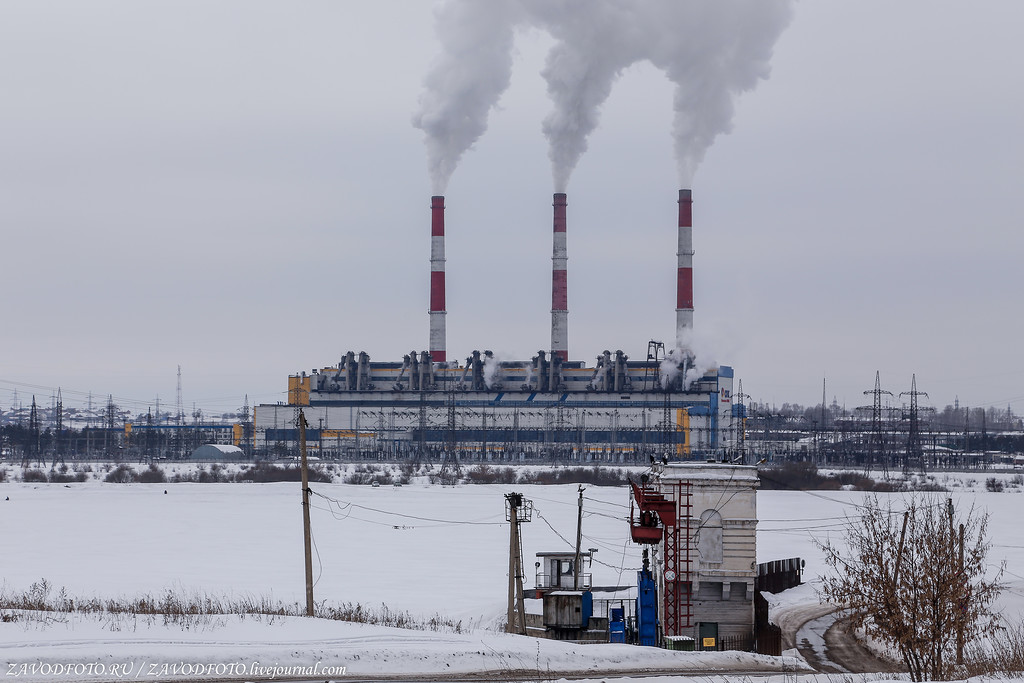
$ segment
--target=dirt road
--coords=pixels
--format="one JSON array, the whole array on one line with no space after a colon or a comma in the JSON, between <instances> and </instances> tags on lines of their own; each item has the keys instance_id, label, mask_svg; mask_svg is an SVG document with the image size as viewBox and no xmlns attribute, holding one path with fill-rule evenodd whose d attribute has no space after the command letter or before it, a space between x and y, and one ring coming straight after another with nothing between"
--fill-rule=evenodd
<instances>
[{"instance_id":1,"label":"dirt road","mask_svg":"<svg viewBox=\"0 0 1024 683\"><path fill-rule=\"evenodd\" d=\"M900 665L881 658L868 649L852 630L848 618L844 618L834 605L811 604L787 608L772 616L782 630L783 649L796 648L808 664L823 673L895 673L903 670Z\"/></svg>"}]
</instances>

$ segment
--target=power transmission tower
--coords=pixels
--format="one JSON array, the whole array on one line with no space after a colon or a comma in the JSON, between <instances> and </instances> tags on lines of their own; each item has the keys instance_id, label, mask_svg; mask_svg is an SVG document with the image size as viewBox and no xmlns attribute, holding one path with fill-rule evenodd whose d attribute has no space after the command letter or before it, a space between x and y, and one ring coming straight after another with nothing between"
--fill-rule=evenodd
<instances>
[{"instance_id":1,"label":"power transmission tower","mask_svg":"<svg viewBox=\"0 0 1024 683\"><path fill-rule=\"evenodd\" d=\"M252 444L253 428L249 403L247 393L244 399L244 404L242 410L242 438L243 450L247 458L252 458Z\"/></svg>"},{"instance_id":2,"label":"power transmission tower","mask_svg":"<svg viewBox=\"0 0 1024 683\"><path fill-rule=\"evenodd\" d=\"M113 401L112 395L108 395L108 400L105 412L104 447L106 452L109 457L111 451L114 431L117 408Z\"/></svg>"},{"instance_id":3,"label":"power transmission tower","mask_svg":"<svg viewBox=\"0 0 1024 683\"><path fill-rule=\"evenodd\" d=\"M746 464L747 460L746 455L746 400L752 397L743 392L742 380L738 380L738 390L733 399L739 402L740 409L739 413L740 423L737 441L737 459L740 464Z\"/></svg>"},{"instance_id":4,"label":"power transmission tower","mask_svg":"<svg viewBox=\"0 0 1024 683\"><path fill-rule=\"evenodd\" d=\"M448 391L447 402L447 411L448 415L446 441L440 474L441 483L455 484L461 475L461 467L459 463L457 451L457 434L455 388L453 385Z\"/></svg>"},{"instance_id":5,"label":"power transmission tower","mask_svg":"<svg viewBox=\"0 0 1024 683\"><path fill-rule=\"evenodd\" d=\"M526 635L525 599L523 588L522 544L520 530L520 524L532 521L533 504L519 493L510 493L505 495L505 503L506 519L510 524L509 577L506 632Z\"/></svg>"},{"instance_id":6,"label":"power transmission tower","mask_svg":"<svg viewBox=\"0 0 1024 683\"><path fill-rule=\"evenodd\" d=\"M23 466L29 466L32 455L38 455L39 449L40 429L38 411L35 396L33 395L30 410L28 432L28 441L26 445L25 456Z\"/></svg>"},{"instance_id":7,"label":"power transmission tower","mask_svg":"<svg viewBox=\"0 0 1024 683\"><path fill-rule=\"evenodd\" d=\"M663 410L661 427L662 433L662 447L663 449L662 462L667 463L673 454L675 442L675 429L672 423L671 406L671 381L665 388L663 396Z\"/></svg>"},{"instance_id":8,"label":"power transmission tower","mask_svg":"<svg viewBox=\"0 0 1024 683\"><path fill-rule=\"evenodd\" d=\"M969 460L970 438L970 410L969 406L965 406L965 410L964 433L963 437L964 447L964 453L963 457L964 465L966 466Z\"/></svg>"},{"instance_id":9,"label":"power transmission tower","mask_svg":"<svg viewBox=\"0 0 1024 683\"><path fill-rule=\"evenodd\" d=\"M882 415L882 395L894 396L891 392L880 389L880 376L877 370L874 390L862 392L866 395L872 396L873 400L871 408L872 412L868 449L868 457L864 468L869 471L876 463L881 465L884 475L888 475L888 464L885 451L885 438Z\"/></svg>"},{"instance_id":10,"label":"power transmission tower","mask_svg":"<svg viewBox=\"0 0 1024 683\"><path fill-rule=\"evenodd\" d=\"M153 414L152 409L148 409L146 423L147 427L145 441L145 452L144 457L151 462L154 462L153 441Z\"/></svg>"},{"instance_id":11,"label":"power transmission tower","mask_svg":"<svg viewBox=\"0 0 1024 683\"><path fill-rule=\"evenodd\" d=\"M56 401L54 411L54 427L55 431L54 438L54 457L52 462L51 469L55 468L58 461L64 465L62 440L63 426L63 411L61 391L59 387L56 396Z\"/></svg>"},{"instance_id":12,"label":"power transmission tower","mask_svg":"<svg viewBox=\"0 0 1024 683\"><path fill-rule=\"evenodd\" d=\"M184 425L185 420L185 416L183 404L182 387L181 366L178 364L177 369L176 406L176 423L179 427Z\"/></svg>"},{"instance_id":13,"label":"power transmission tower","mask_svg":"<svg viewBox=\"0 0 1024 683\"><path fill-rule=\"evenodd\" d=\"M829 449L823 449L823 445L827 431L826 416L826 378L823 377L823 381L822 398L818 433L817 438L817 455L820 461L822 454L822 450L826 451Z\"/></svg>"},{"instance_id":14,"label":"power transmission tower","mask_svg":"<svg viewBox=\"0 0 1024 683\"><path fill-rule=\"evenodd\" d=\"M903 466L905 472L911 461L917 462L923 469L924 463L923 454L920 437L919 408L918 396L928 397L927 393L916 391L916 373L912 377L912 388L910 392L901 392L900 397L909 396L910 400L908 436Z\"/></svg>"},{"instance_id":15,"label":"power transmission tower","mask_svg":"<svg viewBox=\"0 0 1024 683\"><path fill-rule=\"evenodd\" d=\"M181 458L184 456L185 448L184 430L185 420L182 391L181 366L177 365L177 372L176 404L175 425L175 453L176 457Z\"/></svg>"}]
</instances>

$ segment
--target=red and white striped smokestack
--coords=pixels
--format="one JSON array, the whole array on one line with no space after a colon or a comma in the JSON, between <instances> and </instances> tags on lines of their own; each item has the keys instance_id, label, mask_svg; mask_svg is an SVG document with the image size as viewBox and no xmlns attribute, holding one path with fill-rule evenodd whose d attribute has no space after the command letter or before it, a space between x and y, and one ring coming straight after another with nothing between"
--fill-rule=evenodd
<instances>
[{"instance_id":1,"label":"red and white striped smokestack","mask_svg":"<svg viewBox=\"0 0 1024 683\"><path fill-rule=\"evenodd\" d=\"M568 318L567 295L567 269L566 220L567 197L565 193L554 193L553 198L554 213L553 218L552 298L551 350L553 356L557 356L563 361L568 361Z\"/></svg>"},{"instance_id":2,"label":"red and white striped smokestack","mask_svg":"<svg viewBox=\"0 0 1024 683\"><path fill-rule=\"evenodd\" d=\"M681 189L679 192L678 209L677 289L676 322L676 339L678 347L682 347L689 338L689 333L693 325L692 227L692 198L690 189Z\"/></svg>"},{"instance_id":3,"label":"red and white striped smokestack","mask_svg":"<svg viewBox=\"0 0 1024 683\"><path fill-rule=\"evenodd\" d=\"M430 310L429 350L432 360L436 362L446 362L445 256L444 237L444 196L432 196L431 204Z\"/></svg>"}]
</instances>

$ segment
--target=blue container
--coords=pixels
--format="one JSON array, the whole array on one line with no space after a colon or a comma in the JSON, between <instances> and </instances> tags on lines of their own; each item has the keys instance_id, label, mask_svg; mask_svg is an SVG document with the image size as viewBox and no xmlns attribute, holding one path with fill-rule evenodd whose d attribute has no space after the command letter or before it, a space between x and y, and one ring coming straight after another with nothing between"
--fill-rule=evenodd
<instances>
[{"instance_id":1,"label":"blue container","mask_svg":"<svg viewBox=\"0 0 1024 683\"><path fill-rule=\"evenodd\" d=\"M657 596L655 584L652 574L649 570L640 570L638 574L638 595L636 601L636 615L638 640L641 646L657 646Z\"/></svg>"},{"instance_id":2,"label":"blue container","mask_svg":"<svg viewBox=\"0 0 1024 683\"><path fill-rule=\"evenodd\" d=\"M609 630L609 638L611 643L625 643L625 628L624 611L622 607L610 609Z\"/></svg>"}]
</instances>

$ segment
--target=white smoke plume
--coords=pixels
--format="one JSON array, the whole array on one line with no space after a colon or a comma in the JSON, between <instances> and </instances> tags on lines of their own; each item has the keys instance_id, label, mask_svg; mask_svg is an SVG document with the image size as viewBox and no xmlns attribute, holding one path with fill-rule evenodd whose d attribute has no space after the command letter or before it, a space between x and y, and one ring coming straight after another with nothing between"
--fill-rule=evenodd
<instances>
[{"instance_id":1,"label":"white smoke plume","mask_svg":"<svg viewBox=\"0 0 1024 683\"><path fill-rule=\"evenodd\" d=\"M503 359L496 354L484 355L483 366L483 377L485 385L488 389L492 388L496 382L500 379L499 372L501 371Z\"/></svg>"},{"instance_id":2,"label":"white smoke plume","mask_svg":"<svg viewBox=\"0 0 1024 683\"><path fill-rule=\"evenodd\" d=\"M436 31L443 51L426 78L418 112L413 116L413 125L425 132L429 168L434 194L443 195L453 172L462 156L486 130L488 114L510 83L514 27L518 24L518 0L495 0L491 2L477 2L470 0L453 0L440 6L436 14Z\"/></svg>"},{"instance_id":3,"label":"white smoke plume","mask_svg":"<svg viewBox=\"0 0 1024 683\"><path fill-rule=\"evenodd\" d=\"M694 172L717 135L731 131L735 97L768 76L773 44L791 19L791 0L511 0L449 0L439 13L438 31L444 52L427 79L420 112L413 122L427 133L429 163L436 191L441 194L460 157L486 129L488 113L509 84L514 28L522 24L545 30L556 40L543 71L554 108L542 124L548 139L555 191L565 192L570 176L587 147L587 138L599 123L600 110L621 73L635 62L649 60L675 84L673 140L681 187L690 187Z\"/></svg>"},{"instance_id":4,"label":"white smoke plume","mask_svg":"<svg viewBox=\"0 0 1024 683\"><path fill-rule=\"evenodd\" d=\"M695 172L716 137L731 131L735 97L755 87L760 79L768 79L773 47L779 35L789 24L792 15L790 0L659 0L643 4L649 8L659 4L670 27L657 33L657 40L651 43L650 61L662 70L675 85L673 138L680 187L690 187Z\"/></svg>"},{"instance_id":5,"label":"white smoke plume","mask_svg":"<svg viewBox=\"0 0 1024 683\"><path fill-rule=\"evenodd\" d=\"M685 391L689 390L693 384L704 376L708 371L717 367L717 363L703 360L689 348L676 348L668 351L665 358L660 365L660 377L663 390L681 379L681 389Z\"/></svg>"}]
</instances>

